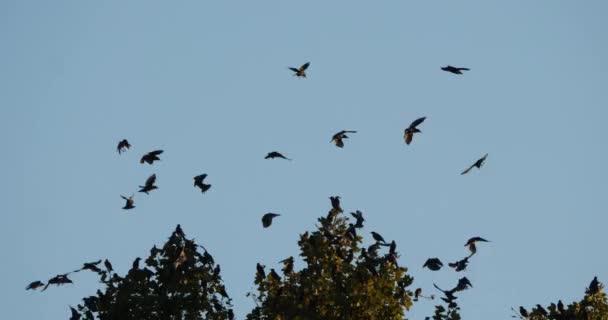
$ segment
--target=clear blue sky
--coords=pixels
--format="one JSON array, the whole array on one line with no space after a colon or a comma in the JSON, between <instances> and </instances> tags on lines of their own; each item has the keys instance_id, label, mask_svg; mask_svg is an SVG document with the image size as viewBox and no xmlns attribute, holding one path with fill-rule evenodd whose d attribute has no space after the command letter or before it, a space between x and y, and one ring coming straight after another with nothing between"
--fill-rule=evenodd
<instances>
[{"instance_id":1,"label":"clear blue sky","mask_svg":"<svg viewBox=\"0 0 608 320\"><path fill-rule=\"evenodd\" d=\"M608 282L608 257L605 253L608 191L607 110L608 4L605 0L573 1L276 1L4 1L0 2L0 141L4 150L1 163L0 204L4 219L0 231L3 252L2 317L6 319L66 319L72 306L99 287L93 274L74 274L75 284L34 293L23 289L31 280L44 280L98 258L109 258L120 272L127 270L136 256L146 257L153 244L162 244L179 222L187 234L206 246L220 264L239 319L251 309L253 303L244 295L252 288L256 261L276 268L280 259L297 254L297 234L313 229L316 218L328 212L330 195L342 195L345 211L362 210L367 219L365 232L378 231L388 240L397 240L404 264L428 294L434 282L450 288L461 275L448 270L433 273L420 268L427 257L438 256L448 262L468 254L462 244L476 234L494 242L481 245L466 274L475 287L459 296L464 319L510 319L510 307L579 298L594 275ZM154 172L160 189L148 196L136 194L136 209L125 213L120 195L129 195ZM412 145L406 147L401 136L406 125L419 116L428 116ZM342 129L358 130L341 150L328 143L332 134ZM213 189L203 196L192 186L192 176L206 172ZM484 153L490 153L485 167L464 177L458 173ZM137 163L143 153L163 148L162 162L150 166ZM269 230L262 230L260 216L270 211L283 214ZM431 313L432 303L417 303L409 317L418 320ZM311 61L307 79L296 79L287 68ZM448 64L472 68L464 76L455 76L438 69ZM294 162L262 160L272 149L286 153ZM115 151L116 142L127 137L134 147L120 157Z\"/></svg>"}]
</instances>

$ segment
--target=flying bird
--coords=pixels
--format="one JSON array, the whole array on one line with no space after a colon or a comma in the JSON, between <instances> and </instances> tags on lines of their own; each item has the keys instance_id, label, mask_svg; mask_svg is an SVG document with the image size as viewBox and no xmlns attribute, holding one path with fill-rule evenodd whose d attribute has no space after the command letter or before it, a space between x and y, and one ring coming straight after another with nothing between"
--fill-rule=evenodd
<instances>
[{"instance_id":1,"label":"flying bird","mask_svg":"<svg viewBox=\"0 0 608 320\"><path fill-rule=\"evenodd\" d=\"M272 220L276 217L280 216L280 214L272 213L267 213L265 214L264 214L261 220L264 228L268 228L272 224Z\"/></svg>"},{"instance_id":2,"label":"flying bird","mask_svg":"<svg viewBox=\"0 0 608 320\"><path fill-rule=\"evenodd\" d=\"M35 281L31 283L26 287L26 290L35 290L39 288L40 287L44 286L44 283L40 281Z\"/></svg>"},{"instance_id":3,"label":"flying bird","mask_svg":"<svg viewBox=\"0 0 608 320\"><path fill-rule=\"evenodd\" d=\"M207 176L207 174L202 174L197 176L196 176L192 179L194 179L194 186L200 188L202 193L204 193L211 188L211 184L206 184L203 182L204 180Z\"/></svg>"},{"instance_id":4,"label":"flying bird","mask_svg":"<svg viewBox=\"0 0 608 320\"><path fill-rule=\"evenodd\" d=\"M433 271L437 271L441 269L443 267L443 263L441 262L439 258L430 258L424 263L423 268L426 267L431 270Z\"/></svg>"},{"instance_id":5,"label":"flying bird","mask_svg":"<svg viewBox=\"0 0 608 320\"><path fill-rule=\"evenodd\" d=\"M48 288L49 285L53 284L58 286L61 285L69 283L74 283L66 276L70 273L66 274L64 274L58 275L48 280L46 286L41 290L44 291Z\"/></svg>"},{"instance_id":6,"label":"flying bird","mask_svg":"<svg viewBox=\"0 0 608 320\"><path fill-rule=\"evenodd\" d=\"M269 159L280 158L291 161L293 159L290 159L286 157L280 153L276 151L273 151L269 153L265 156L265 159Z\"/></svg>"},{"instance_id":7,"label":"flying bird","mask_svg":"<svg viewBox=\"0 0 608 320\"><path fill-rule=\"evenodd\" d=\"M471 70L468 68L464 68L454 67L450 65L441 68L441 70L455 74L459 74L459 75L463 74L462 71L467 71Z\"/></svg>"},{"instance_id":8,"label":"flying bird","mask_svg":"<svg viewBox=\"0 0 608 320\"><path fill-rule=\"evenodd\" d=\"M464 277L460 279L459 280L457 286L452 290L455 291L461 291L465 290L469 287L473 287L471 283L468 278Z\"/></svg>"},{"instance_id":9,"label":"flying bird","mask_svg":"<svg viewBox=\"0 0 608 320\"><path fill-rule=\"evenodd\" d=\"M343 130L333 135L331 142L335 144L337 147L342 148L344 147L344 144L343 139L350 138L345 134L348 133L355 133L358 131L348 130Z\"/></svg>"},{"instance_id":10,"label":"flying bird","mask_svg":"<svg viewBox=\"0 0 608 320\"><path fill-rule=\"evenodd\" d=\"M354 228L363 228L363 223L365 220L363 216L363 213L359 210L354 211L356 212L351 212L351 214L356 220L356 224L355 222Z\"/></svg>"},{"instance_id":11,"label":"flying bird","mask_svg":"<svg viewBox=\"0 0 608 320\"><path fill-rule=\"evenodd\" d=\"M156 180L156 176L157 175L153 174L145 181L145 185L143 186L139 186L141 189L138 191L144 193L149 194L149 192L158 188L158 187L154 185L154 184Z\"/></svg>"},{"instance_id":12,"label":"flying bird","mask_svg":"<svg viewBox=\"0 0 608 320\"><path fill-rule=\"evenodd\" d=\"M306 78L306 75L305 70L309 67L310 63L311 62L306 62L306 63L302 65L298 68L290 67L288 68L292 71L295 72L294 76Z\"/></svg>"},{"instance_id":13,"label":"flying bird","mask_svg":"<svg viewBox=\"0 0 608 320\"><path fill-rule=\"evenodd\" d=\"M476 162L462 172L461 175L467 174L469 171L475 167L476 167L479 169L482 167L488 155L487 152L483 157L477 160L476 161Z\"/></svg>"},{"instance_id":14,"label":"flying bird","mask_svg":"<svg viewBox=\"0 0 608 320\"><path fill-rule=\"evenodd\" d=\"M134 203L134 195L132 195L128 198L124 196L121 195L121 199L122 198L127 201L126 202L125 206L121 209L123 209L127 210L135 208Z\"/></svg>"},{"instance_id":15,"label":"flying bird","mask_svg":"<svg viewBox=\"0 0 608 320\"><path fill-rule=\"evenodd\" d=\"M163 153L163 150L157 150L148 153L143 156L142 157L140 161L141 164L145 163L144 162L149 164L152 165L154 161L160 161L160 158L157 156Z\"/></svg>"},{"instance_id":16,"label":"flying bird","mask_svg":"<svg viewBox=\"0 0 608 320\"><path fill-rule=\"evenodd\" d=\"M467 266L469 261L468 260L470 256L468 257L466 257L463 259L452 263L448 263L448 266L455 269L456 272L464 271L465 270Z\"/></svg>"},{"instance_id":17,"label":"flying bird","mask_svg":"<svg viewBox=\"0 0 608 320\"><path fill-rule=\"evenodd\" d=\"M123 139L118 143L117 150L120 155L123 151L124 152L130 148L131 146L128 141L127 139Z\"/></svg>"},{"instance_id":18,"label":"flying bird","mask_svg":"<svg viewBox=\"0 0 608 320\"><path fill-rule=\"evenodd\" d=\"M406 144L409 145L412 141L413 137L415 133L420 133L421 131L416 127L419 125L423 122L425 121L426 117L421 117L412 122L404 131L404 139Z\"/></svg>"},{"instance_id":19,"label":"flying bird","mask_svg":"<svg viewBox=\"0 0 608 320\"><path fill-rule=\"evenodd\" d=\"M490 242L480 237L473 237L468 240L465 245L466 246L468 247L471 253L469 256L469 257L475 254L477 250L476 247L476 242Z\"/></svg>"},{"instance_id":20,"label":"flying bird","mask_svg":"<svg viewBox=\"0 0 608 320\"><path fill-rule=\"evenodd\" d=\"M74 272L78 272L84 270L90 270L94 272L100 273L103 271L96 266L102 262L101 258L100 260L93 262L88 262L84 263L82 268L79 269L74 271Z\"/></svg>"}]
</instances>

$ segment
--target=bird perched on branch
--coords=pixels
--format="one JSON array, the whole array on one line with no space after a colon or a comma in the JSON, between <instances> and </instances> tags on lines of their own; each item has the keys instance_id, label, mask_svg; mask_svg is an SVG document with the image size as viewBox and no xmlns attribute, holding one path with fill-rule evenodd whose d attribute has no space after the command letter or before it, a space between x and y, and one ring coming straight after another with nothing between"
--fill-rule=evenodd
<instances>
[{"instance_id":1,"label":"bird perched on branch","mask_svg":"<svg viewBox=\"0 0 608 320\"><path fill-rule=\"evenodd\" d=\"M471 70L468 68L464 68L454 67L450 65L441 68L441 70L455 74L459 74L459 75L463 74L462 71L467 71Z\"/></svg>"},{"instance_id":2,"label":"bird perched on branch","mask_svg":"<svg viewBox=\"0 0 608 320\"><path fill-rule=\"evenodd\" d=\"M152 165L154 161L160 161L160 159L158 156L163 153L163 150L157 150L148 153L143 156L142 157L140 161L141 164L145 163L144 162L149 164Z\"/></svg>"},{"instance_id":3,"label":"bird perched on branch","mask_svg":"<svg viewBox=\"0 0 608 320\"><path fill-rule=\"evenodd\" d=\"M345 134L348 133L355 133L358 131L348 130L343 130L333 135L331 142L335 144L337 147L342 148L344 147L344 143L343 139L345 139L350 138Z\"/></svg>"},{"instance_id":4,"label":"bird perched on branch","mask_svg":"<svg viewBox=\"0 0 608 320\"><path fill-rule=\"evenodd\" d=\"M128 141L127 139L123 139L118 143L117 150L120 155L123 151L124 152L130 148L131 146Z\"/></svg>"},{"instance_id":5,"label":"bird perched on branch","mask_svg":"<svg viewBox=\"0 0 608 320\"><path fill-rule=\"evenodd\" d=\"M473 164L462 172L461 175L467 174L467 173L475 167L479 169L483 166L488 155L489 154L485 154L482 158L480 158Z\"/></svg>"},{"instance_id":6,"label":"bird perched on branch","mask_svg":"<svg viewBox=\"0 0 608 320\"><path fill-rule=\"evenodd\" d=\"M280 216L280 214L272 213L268 213L264 214L261 220L264 228L268 228L271 225L274 218Z\"/></svg>"},{"instance_id":7,"label":"bird perched on branch","mask_svg":"<svg viewBox=\"0 0 608 320\"><path fill-rule=\"evenodd\" d=\"M265 157L265 159L269 159L280 158L291 161L293 159L290 159L286 157L280 153L276 151L275 151L268 153Z\"/></svg>"},{"instance_id":8,"label":"bird perched on branch","mask_svg":"<svg viewBox=\"0 0 608 320\"><path fill-rule=\"evenodd\" d=\"M421 117L412 122L404 131L404 139L406 144L409 145L412 141L413 137L415 133L420 133L421 131L416 127L419 125L423 122L425 121L426 117Z\"/></svg>"},{"instance_id":9,"label":"bird perched on branch","mask_svg":"<svg viewBox=\"0 0 608 320\"><path fill-rule=\"evenodd\" d=\"M294 76L305 78L306 78L306 75L305 70L310 66L310 62L306 62L306 63L300 66L299 68L289 67L290 70L294 72Z\"/></svg>"},{"instance_id":10,"label":"bird perched on branch","mask_svg":"<svg viewBox=\"0 0 608 320\"><path fill-rule=\"evenodd\" d=\"M154 185L154 184L156 180L156 176L157 175L153 174L145 181L145 185L143 186L139 186L141 189L138 191L144 193L149 194L149 192L158 188L158 187Z\"/></svg>"}]
</instances>

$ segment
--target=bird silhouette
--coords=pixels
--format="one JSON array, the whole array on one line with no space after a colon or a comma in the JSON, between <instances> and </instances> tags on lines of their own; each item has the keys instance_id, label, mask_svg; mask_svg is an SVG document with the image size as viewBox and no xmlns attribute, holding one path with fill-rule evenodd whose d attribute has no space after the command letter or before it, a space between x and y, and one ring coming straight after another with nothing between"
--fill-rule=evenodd
<instances>
[{"instance_id":1,"label":"bird silhouette","mask_svg":"<svg viewBox=\"0 0 608 320\"><path fill-rule=\"evenodd\" d=\"M371 233L374 240L378 243L381 243L379 242L386 244L386 242L381 235L373 231Z\"/></svg>"},{"instance_id":2,"label":"bird silhouette","mask_svg":"<svg viewBox=\"0 0 608 320\"><path fill-rule=\"evenodd\" d=\"M565 312L564 305L562 301L561 302L561 298L558 302L557 307L558 311L562 314Z\"/></svg>"},{"instance_id":3,"label":"bird silhouette","mask_svg":"<svg viewBox=\"0 0 608 320\"><path fill-rule=\"evenodd\" d=\"M265 156L265 159L269 159L280 158L291 161L292 159L286 157L280 153L276 151L273 151L269 153Z\"/></svg>"},{"instance_id":4,"label":"bird silhouette","mask_svg":"<svg viewBox=\"0 0 608 320\"><path fill-rule=\"evenodd\" d=\"M441 70L455 74L459 74L459 75L463 74L462 71L467 71L471 70L468 68L464 68L454 67L450 65L441 68Z\"/></svg>"},{"instance_id":5,"label":"bird silhouette","mask_svg":"<svg viewBox=\"0 0 608 320\"><path fill-rule=\"evenodd\" d=\"M264 266L259 263L256 264L256 269L257 277L259 277L260 279L264 279L266 278L265 269L264 271Z\"/></svg>"},{"instance_id":6,"label":"bird silhouette","mask_svg":"<svg viewBox=\"0 0 608 320\"><path fill-rule=\"evenodd\" d=\"M588 293L591 295L593 295L599 292L600 287L599 282L597 278L597 276L595 276L591 282L588 288Z\"/></svg>"},{"instance_id":7,"label":"bird silhouette","mask_svg":"<svg viewBox=\"0 0 608 320\"><path fill-rule=\"evenodd\" d=\"M524 318L528 318L529 315L526 309L522 306L519 307L519 312L522 317Z\"/></svg>"},{"instance_id":8,"label":"bird silhouette","mask_svg":"<svg viewBox=\"0 0 608 320\"><path fill-rule=\"evenodd\" d=\"M548 314L546 310L545 311L544 307L539 304L536 305L536 309L535 311L540 314L546 317L547 315L548 317Z\"/></svg>"},{"instance_id":9,"label":"bird silhouette","mask_svg":"<svg viewBox=\"0 0 608 320\"><path fill-rule=\"evenodd\" d=\"M206 184L203 182L204 180L207 176L207 174L202 174L197 176L196 176L192 179L194 179L194 186L200 188L201 192L204 193L211 188L211 184Z\"/></svg>"},{"instance_id":10,"label":"bird silhouette","mask_svg":"<svg viewBox=\"0 0 608 320\"><path fill-rule=\"evenodd\" d=\"M469 257L465 257L465 258L458 261L452 263L448 263L448 266L455 269L456 272L464 271L465 270L467 266L469 261L468 262Z\"/></svg>"},{"instance_id":11,"label":"bird silhouette","mask_svg":"<svg viewBox=\"0 0 608 320\"><path fill-rule=\"evenodd\" d=\"M332 207L332 211L335 211L339 213L343 212L343 211L340 204L340 196L330 196L329 198L331 202Z\"/></svg>"},{"instance_id":12,"label":"bird silhouette","mask_svg":"<svg viewBox=\"0 0 608 320\"><path fill-rule=\"evenodd\" d=\"M465 290L469 287L473 287L471 283L468 278L464 277L460 279L459 280L457 285L453 290L456 292Z\"/></svg>"},{"instance_id":13,"label":"bird silhouette","mask_svg":"<svg viewBox=\"0 0 608 320\"><path fill-rule=\"evenodd\" d=\"M305 74L306 69L310 66L310 62L306 62L306 63L300 66L299 68L289 67L290 70L294 72L294 76L306 78L306 72Z\"/></svg>"},{"instance_id":14,"label":"bird silhouette","mask_svg":"<svg viewBox=\"0 0 608 320\"><path fill-rule=\"evenodd\" d=\"M270 277L271 278L277 281L280 281L281 279L277 272L273 269L271 269L270 274L269 273Z\"/></svg>"},{"instance_id":15,"label":"bird silhouette","mask_svg":"<svg viewBox=\"0 0 608 320\"><path fill-rule=\"evenodd\" d=\"M348 130L343 130L333 135L331 142L335 144L337 147L341 148L345 147L344 146L343 138L344 139L350 138L345 134L348 133L355 133L358 131Z\"/></svg>"},{"instance_id":16,"label":"bird silhouette","mask_svg":"<svg viewBox=\"0 0 608 320\"><path fill-rule=\"evenodd\" d=\"M113 271L113 267L110 261L106 259L105 258L104 265L105 267L108 272L112 272Z\"/></svg>"},{"instance_id":17,"label":"bird silhouette","mask_svg":"<svg viewBox=\"0 0 608 320\"><path fill-rule=\"evenodd\" d=\"M130 148L131 146L128 141L127 139L123 139L118 143L117 150L120 155L123 151L124 152Z\"/></svg>"},{"instance_id":18,"label":"bird silhouette","mask_svg":"<svg viewBox=\"0 0 608 320\"><path fill-rule=\"evenodd\" d=\"M433 284L435 287L436 288L444 293L445 297L446 298L442 298L442 300L448 303L451 303L458 298L455 296L454 295L455 291L454 289L450 290L444 290L439 287L434 283Z\"/></svg>"},{"instance_id":19,"label":"bird silhouette","mask_svg":"<svg viewBox=\"0 0 608 320\"><path fill-rule=\"evenodd\" d=\"M356 219L356 223L354 224L354 228L363 228L363 223L365 220L361 211L357 210L355 212L351 212L351 215Z\"/></svg>"},{"instance_id":20,"label":"bird silhouette","mask_svg":"<svg viewBox=\"0 0 608 320\"><path fill-rule=\"evenodd\" d=\"M472 237L474 238L470 238L466 243L465 246L469 246L468 247L471 253L470 256L471 256L476 253L477 250L476 247L475 243L478 242L491 242L487 240L480 237Z\"/></svg>"},{"instance_id":21,"label":"bird silhouette","mask_svg":"<svg viewBox=\"0 0 608 320\"><path fill-rule=\"evenodd\" d=\"M279 262L279 263L283 263L284 266L282 270L285 275L289 274L293 272L294 263L294 259L293 256L291 256L287 258Z\"/></svg>"},{"instance_id":22,"label":"bird silhouette","mask_svg":"<svg viewBox=\"0 0 608 320\"><path fill-rule=\"evenodd\" d=\"M424 263L423 268L425 267L429 269L429 270L436 271L440 270L443 266L443 264L440 260L439 258L430 258Z\"/></svg>"},{"instance_id":23,"label":"bird silhouette","mask_svg":"<svg viewBox=\"0 0 608 320\"><path fill-rule=\"evenodd\" d=\"M90 270L97 273L101 273L103 271L96 266L102 262L101 258L100 260L93 262L87 262L83 264L83 267L74 271L74 272L78 272L84 270Z\"/></svg>"},{"instance_id":24,"label":"bird silhouette","mask_svg":"<svg viewBox=\"0 0 608 320\"><path fill-rule=\"evenodd\" d=\"M139 268L139 264L141 259L142 258L138 257L133 261L132 268L134 270L138 270Z\"/></svg>"},{"instance_id":25,"label":"bird silhouette","mask_svg":"<svg viewBox=\"0 0 608 320\"><path fill-rule=\"evenodd\" d=\"M61 274L49 279L46 285L42 290L43 291L45 291L49 286L53 284L58 286L61 285L70 283L74 283L66 276L70 273L65 273L67 274Z\"/></svg>"},{"instance_id":26,"label":"bird silhouette","mask_svg":"<svg viewBox=\"0 0 608 320\"><path fill-rule=\"evenodd\" d=\"M127 210L135 208L134 203L134 195L131 195L131 196L127 198L127 197L121 195L121 199L122 198L127 201L126 202L125 206L121 209L123 209Z\"/></svg>"},{"instance_id":27,"label":"bird silhouette","mask_svg":"<svg viewBox=\"0 0 608 320\"><path fill-rule=\"evenodd\" d=\"M412 122L404 131L404 139L406 144L409 145L412 141L413 137L415 133L420 133L421 131L416 127L419 125L423 122L425 121L426 117L421 117Z\"/></svg>"},{"instance_id":28,"label":"bird silhouette","mask_svg":"<svg viewBox=\"0 0 608 320\"><path fill-rule=\"evenodd\" d=\"M483 157L477 160L476 161L476 162L462 172L461 171L461 175L467 174L472 168L476 167L479 169L482 167L488 155L487 152Z\"/></svg>"},{"instance_id":29,"label":"bird silhouette","mask_svg":"<svg viewBox=\"0 0 608 320\"><path fill-rule=\"evenodd\" d=\"M144 186L139 186L141 189L138 191L144 193L149 194L149 192L158 188L158 187L154 185L154 184L156 180L156 176L157 175L153 174L149 177L148 177L146 181Z\"/></svg>"},{"instance_id":30,"label":"bird silhouette","mask_svg":"<svg viewBox=\"0 0 608 320\"><path fill-rule=\"evenodd\" d=\"M160 158L157 156L163 153L163 150L157 150L148 153L143 156L142 157L140 161L141 164L145 163L144 162L149 164L152 165L154 161L160 161Z\"/></svg>"},{"instance_id":31,"label":"bird silhouette","mask_svg":"<svg viewBox=\"0 0 608 320\"><path fill-rule=\"evenodd\" d=\"M44 283L40 281L33 281L35 282L31 282L26 288L26 290L35 290L39 288L40 287L44 286Z\"/></svg>"},{"instance_id":32,"label":"bird silhouette","mask_svg":"<svg viewBox=\"0 0 608 320\"><path fill-rule=\"evenodd\" d=\"M272 213L267 213L265 214L264 214L261 220L264 228L268 228L272 224L272 220L276 217L280 216L280 214Z\"/></svg>"}]
</instances>

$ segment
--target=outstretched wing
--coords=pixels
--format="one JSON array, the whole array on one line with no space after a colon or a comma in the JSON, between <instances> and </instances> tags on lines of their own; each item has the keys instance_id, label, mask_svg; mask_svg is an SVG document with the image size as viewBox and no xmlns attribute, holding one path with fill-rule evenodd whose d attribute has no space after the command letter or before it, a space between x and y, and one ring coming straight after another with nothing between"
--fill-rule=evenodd
<instances>
[{"instance_id":1,"label":"outstretched wing","mask_svg":"<svg viewBox=\"0 0 608 320\"><path fill-rule=\"evenodd\" d=\"M151 186L155 183L156 179L156 175L154 174L152 175L146 180L145 185L147 186Z\"/></svg>"},{"instance_id":2,"label":"outstretched wing","mask_svg":"<svg viewBox=\"0 0 608 320\"><path fill-rule=\"evenodd\" d=\"M421 124L421 123L425 121L426 117L423 117L419 118L414 121L410 124L409 128L414 128Z\"/></svg>"},{"instance_id":3,"label":"outstretched wing","mask_svg":"<svg viewBox=\"0 0 608 320\"><path fill-rule=\"evenodd\" d=\"M300 71L296 68L290 67L289 68L290 70L297 73L298 72Z\"/></svg>"},{"instance_id":4,"label":"outstretched wing","mask_svg":"<svg viewBox=\"0 0 608 320\"><path fill-rule=\"evenodd\" d=\"M462 172L461 171L461 175L467 174L475 165L472 165L466 169Z\"/></svg>"},{"instance_id":5,"label":"outstretched wing","mask_svg":"<svg viewBox=\"0 0 608 320\"><path fill-rule=\"evenodd\" d=\"M310 63L311 62L308 62L304 64L300 67L301 72L302 71L304 71L309 67Z\"/></svg>"},{"instance_id":6,"label":"outstretched wing","mask_svg":"<svg viewBox=\"0 0 608 320\"><path fill-rule=\"evenodd\" d=\"M149 155L156 156L157 156L163 153L163 150L156 150L151 152L150 151Z\"/></svg>"}]
</instances>

